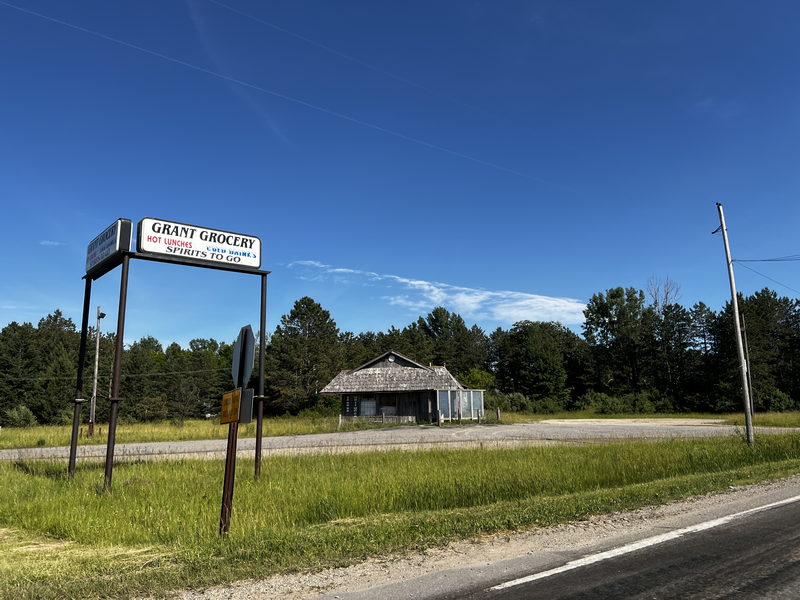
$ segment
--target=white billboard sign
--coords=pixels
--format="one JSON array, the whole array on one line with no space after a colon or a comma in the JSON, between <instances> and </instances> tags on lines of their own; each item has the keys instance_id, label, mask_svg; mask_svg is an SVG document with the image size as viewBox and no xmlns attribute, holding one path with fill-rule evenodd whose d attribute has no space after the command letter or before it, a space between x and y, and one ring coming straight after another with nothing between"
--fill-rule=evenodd
<instances>
[{"instance_id":1,"label":"white billboard sign","mask_svg":"<svg viewBox=\"0 0 800 600\"><path fill-rule=\"evenodd\" d=\"M124 252L131 251L132 226L129 219L119 219L88 243L86 259L86 272L91 275L101 271L105 272L117 265Z\"/></svg>"},{"instance_id":2,"label":"white billboard sign","mask_svg":"<svg viewBox=\"0 0 800 600\"><path fill-rule=\"evenodd\" d=\"M166 259L181 262L216 265L230 267L244 267L258 269L261 265L261 241L258 237L152 218L145 218L139 221L137 247L138 252L156 254Z\"/></svg>"}]
</instances>

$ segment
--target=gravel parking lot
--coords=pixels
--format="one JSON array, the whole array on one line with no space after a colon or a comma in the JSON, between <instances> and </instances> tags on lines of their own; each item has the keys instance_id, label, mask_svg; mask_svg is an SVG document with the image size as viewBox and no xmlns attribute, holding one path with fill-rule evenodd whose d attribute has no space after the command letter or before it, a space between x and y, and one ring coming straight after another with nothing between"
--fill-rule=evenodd
<instances>
[{"instance_id":1,"label":"gravel parking lot","mask_svg":"<svg viewBox=\"0 0 800 600\"><path fill-rule=\"evenodd\" d=\"M671 419L643 418L639 419L582 419L546 420L536 423L501 425L453 425L441 426L421 425L325 434L269 437L269 421L265 421L265 436L262 445L263 455L338 453L441 448L496 447L559 444L575 444L632 439L692 438L742 435L741 428L722 424L720 419ZM139 460L171 458L219 458L225 455L226 440L116 444L115 458L119 460ZM69 449L65 447L0 450L0 460L31 459L67 459ZM78 448L78 459L104 459L106 449L104 445L83 445ZM255 438L239 438L238 455L245 457L254 454ZM757 434L799 431L787 428L756 428Z\"/></svg>"}]
</instances>

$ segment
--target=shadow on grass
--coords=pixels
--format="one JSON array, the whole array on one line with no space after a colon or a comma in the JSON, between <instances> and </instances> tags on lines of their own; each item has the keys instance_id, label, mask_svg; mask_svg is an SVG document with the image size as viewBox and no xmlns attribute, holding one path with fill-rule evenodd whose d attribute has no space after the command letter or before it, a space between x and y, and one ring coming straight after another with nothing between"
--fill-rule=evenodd
<instances>
[{"instance_id":1,"label":"shadow on grass","mask_svg":"<svg viewBox=\"0 0 800 600\"><path fill-rule=\"evenodd\" d=\"M14 469L24 474L58 481L67 480L68 476L67 468L66 464L61 464L50 462L36 461L16 460L11 463ZM76 473L81 472L95 472L104 469L104 464L96 462L85 462L76 464L75 469Z\"/></svg>"}]
</instances>

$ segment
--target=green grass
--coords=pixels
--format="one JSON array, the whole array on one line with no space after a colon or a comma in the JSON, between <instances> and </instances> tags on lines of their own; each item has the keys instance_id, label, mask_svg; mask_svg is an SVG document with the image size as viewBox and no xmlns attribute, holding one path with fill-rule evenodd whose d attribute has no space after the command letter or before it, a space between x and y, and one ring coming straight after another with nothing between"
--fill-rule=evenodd
<instances>
[{"instance_id":1,"label":"green grass","mask_svg":"<svg viewBox=\"0 0 800 600\"><path fill-rule=\"evenodd\" d=\"M736 437L710 440L612 444L596 446L272 457L264 461L261 481L252 481L252 461L239 461L231 534L223 540L217 535L223 468L221 461L122 463L115 466L113 493L102 493L103 465L80 463L74 482L66 481L62 463L33 462L0 463L0 584L1 598L120 597L154 594L182 586L201 586L242 578L352 563L365 557L439 545L451 540L493 532L547 525L722 489L729 485L800 473L800 436L763 436L752 448Z\"/></svg>"},{"instance_id":2,"label":"green grass","mask_svg":"<svg viewBox=\"0 0 800 600\"><path fill-rule=\"evenodd\" d=\"M753 425L761 427L800 427L800 411L791 411L789 412L756 413L753 418ZM745 427L745 419L744 414L733 414L725 416L728 424Z\"/></svg>"},{"instance_id":3,"label":"green grass","mask_svg":"<svg viewBox=\"0 0 800 600\"><path fill-rule=\"evenodd\" d=\"M597 413L591 409L579 411L567 411L551 414L542 414L503 412L500 419L504 423L531 423L549 419L668 419L672 418L687 419L706 419L721 420L723 424L740 426L744 428L745 422L743 413L657 413L605 414ZM756 413L753 419L754 425L761 427L800 427L800 411Z\"/></svg>"},{"instance_id":4,"label":"green grass","mask_svg":"<svg viewBox=\"0 0 800 600\"><path fill-rule=\"evenodd\" d=\"M616 413L609 414L598 413L593 409L588 409L577 411L566 411L548 414L538 413L501 412L501 419L502 423L528 423L551 419L669 419L673 418L686 419L724 419L735 418L735 415L704 413Z\"/></svg>"},{"instance_id":5,"label":"green grass","mask_svg":"<svg viewBox=\"0 0 800 600\"><path fill-rule=\"evenodd\" d=\"M116 443L204 440L209 439L227 439L228 425L221 425L215 420L202 420L196 419L174 424L170 422L148 423L117 423ZM264 436L275 436L301 435L381 427L383 425L366 423L344 424L338 429L338 417L304 417L287 416L264 418ZM0 449L12 449L19 448L69 446L71 439L71 425L52 426L48 425L23 428L3 427L0 431ZM107 423L98 423L95 428L95 435L88 438L88 426L84 424L80 427L79 445L95 445L106 444L108 427ZM255 437L256 423L240 426L239 437Z\"/></svg>"}]
</instances>

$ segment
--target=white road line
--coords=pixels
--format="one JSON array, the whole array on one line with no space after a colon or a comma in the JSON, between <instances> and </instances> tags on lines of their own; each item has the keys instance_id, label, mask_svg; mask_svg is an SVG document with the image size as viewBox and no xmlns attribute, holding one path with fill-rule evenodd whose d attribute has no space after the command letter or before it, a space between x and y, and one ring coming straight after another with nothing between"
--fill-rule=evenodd
<instances>
[{"instance_id":1,"label":"white road line","mask_svg":"<svg viewBox=\"0 0 800 600\"><path fill-rule=\"evenodd\" d=\"M688 534L710 529L725 524L742 517L794 502L800 501L800 495L787 499L737 513L724 517L648 538L610 550L571 561L559 567L503 583L489 588L489 590L501 590L548 577L584 566L589 565L669 541Z\"/></svg>"}]
</instances>

